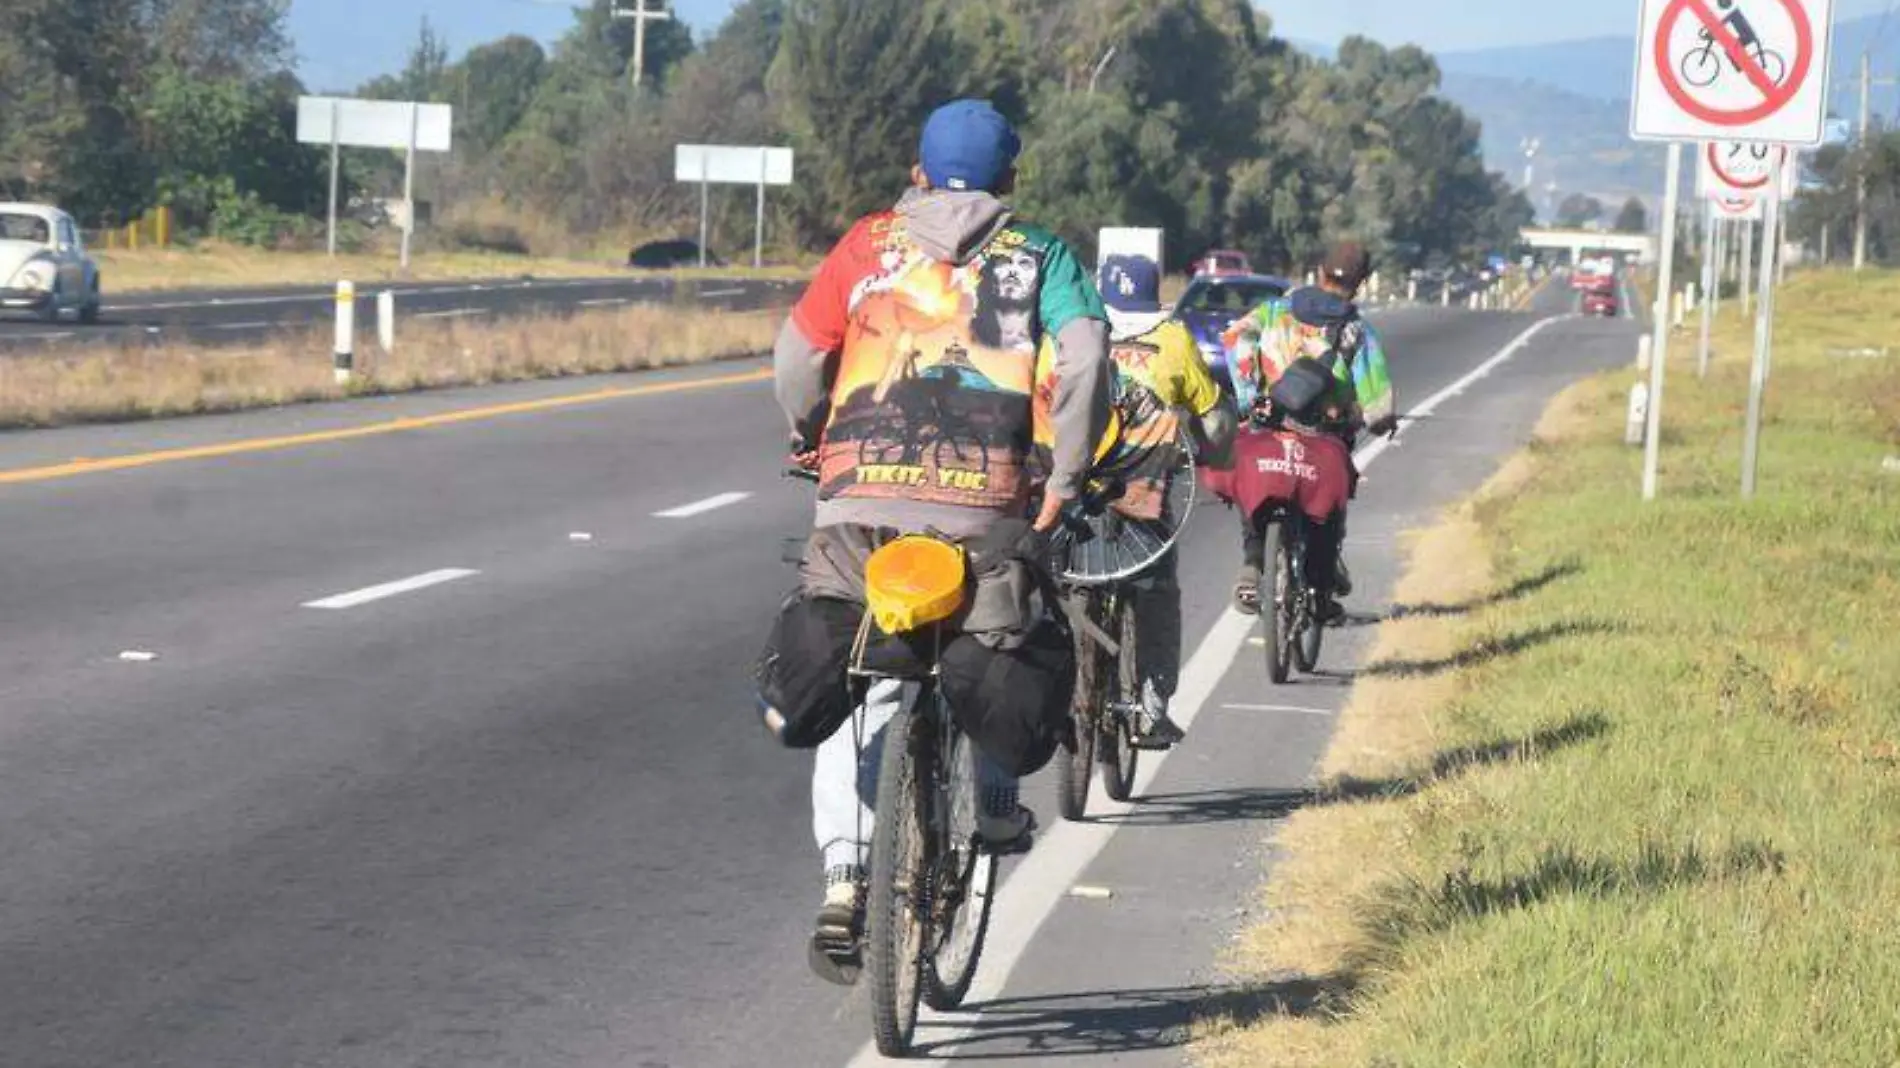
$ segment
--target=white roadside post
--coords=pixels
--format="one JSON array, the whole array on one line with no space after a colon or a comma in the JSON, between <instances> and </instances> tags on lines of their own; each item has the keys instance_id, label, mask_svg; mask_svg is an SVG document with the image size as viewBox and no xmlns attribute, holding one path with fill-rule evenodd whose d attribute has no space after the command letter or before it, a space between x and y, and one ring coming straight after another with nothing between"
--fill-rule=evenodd
<instances>
[{"instance_id":1,"label":"white roadside post","mask_svg":"<svg viewBox=\"0 0 1900 1068\"><path fill-rule=\"evenodd\" d=\"M1408 303L1415 303L1417 299L1417 282L1416 278L1410 278L1407 284L1407 298Z\"/></svg>"},{"instance_id":2,"label":"white roadside post","mask_svg":"<svg viewBox=\"0 0 1900 1068\"><path fill-rule=\"evenodd\" d=\"M1652 348L1654 339L1652 334L1646 333L1638 338L1636 365L1638 371L1648 371L1652 361Z\"/></svg>"},{"instance_id":3,"label":"white roadside post","mask_svg":"<svg viewBox=\"0 0 1900 1068\"><path fill-rule=\"evenodd\" d=\"M395 296L392 290L383 290L378 295L377 305L378 315L378 331L379 347L385 356L393 354L395 339Z\"/></svg>"},{"instance_id":4,"label":"white roadside post","mask_svg":"<svg viewBox=\"0 0 1900 1068\"><path fill-rule=\"evenodd\" d=\"M1741 493L1744 499L1752 498L1756 491L1762 413L1765 391L1771 367L1775 296L1774 274L1779 252L1771 242L1764 251L1760 268L1760 297L1746 418ZM1775 234L1781 211L1779 180L1768 202L1764 234Z\"/></svg>"},{"instance_id":5,"label":"white roadside post","mask_svg":"<svg viewBox=\"0 0 1900 1068\"><path fill-rule=\"evenodd\" d=\"M1648 386L1639 380L1631 386L1625 432L1625 444L1631 446L1637 446L1645 444L1648 397Z\"/></svg>"},{"instance_id":6,"label":"white roadside post","mask_svg":"<svg viewBox=\"0 0 1900 1068\"><path fill-rule=\"evenodd\" d=\"M1703 284L1706 291L1700 307L1700 331L1698 355L1698 376L1705 378L1709 367L1713 319L1719 288L1716 247L1719 243L1720 228L1714 217L1715 207L1712 201L1704 201L1704 222L1711 235L1705 253L1703 267Z\"/></svg>"},{"instance_id":7,"label":"white roadside post","mask_svg":"<svg viewBox=\"0 0 1900 1068\"><path fill-rule=\"evenodd\" d=\"M1650 375L1643 485L1644 500L1653 500L1657 493L1660 435L1669 332L1666 316L1668 296L1672 287L1681 166L1681 143L1671 143L1668 149L1661 266L1657 291L1658 295L1653 324L1654 336Z\"/></svg>"},{"instance_id":8,"label":"white roadside post","mask_svg":"<svg viewBox=\"0 0 1900 1068\"><path fill-rule=\"evenodd\" d=\"M335 295L335 322L333 356L334 379L338 385L347 385L352 378L353 362L355 292L354 282L343 280L337 283Z\"/></svg>"}]
</instances>

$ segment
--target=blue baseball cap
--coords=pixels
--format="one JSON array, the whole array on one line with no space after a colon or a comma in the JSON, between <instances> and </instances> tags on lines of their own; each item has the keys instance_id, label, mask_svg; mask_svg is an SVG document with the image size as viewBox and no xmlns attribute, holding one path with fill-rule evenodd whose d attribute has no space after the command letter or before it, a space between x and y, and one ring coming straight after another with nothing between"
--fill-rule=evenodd
<instances>
[{"instance_id":1,"label":"blue baseball cap","mask_svg":"<svg viewBox=\"0 0 1900 1068\"><path fill-rule=\"evenodd\" d=\"M1157 264L1146 256L1117 254L1108 257L1100 268L1098 283L1105 304L1111 309L1129 313L1151 313L1161 310L1161 273Z\"/></svg>"},{"instance_id":2,"label":"blue baseball cap","mask_svg":"<svg viewBox=\"0 0 1900 1068\"><path fill-rule=\"evenodd\" d=\"M926 121L920 142L919 161L933 188L956 191L997 191L1021 150L1021 141L1009 122L988 101L964 99L941 106Z\"/></svg>"}]
</instances>

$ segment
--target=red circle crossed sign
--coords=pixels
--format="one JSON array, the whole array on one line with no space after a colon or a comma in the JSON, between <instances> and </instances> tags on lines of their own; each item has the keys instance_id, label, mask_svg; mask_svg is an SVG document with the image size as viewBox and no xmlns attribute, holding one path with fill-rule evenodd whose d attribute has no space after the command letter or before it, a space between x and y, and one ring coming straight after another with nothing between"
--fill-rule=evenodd
<instances>
[{"instance_id":1,"label":"red circle crossed sign","mask_svg":"<svg viewBox=\"0 0 1900 1068\"><path fill-rule=\"evenodd\" d=\"M1713 11L1708 0L1671 0L1659 20L1654 48L1657 71L1665 91L1685 113L1700 121L1719 126L1741 127L1770 118L1787 106L1803 86L1814 59L1813 31L1800 0L1757 0L1758 4L1779 3L1786 12L1795 34L1792 65L1784 81L1777 85L1764 69L1761 61L1742 44L1733 30ZM1763 97L1759 104L1738 109L1718 107L1694 98L1677 73L1670 45L1676 25L1686 16L1692 16L1720 47L1722 56L1734 64Z\"/></svg>"}]
</instances>

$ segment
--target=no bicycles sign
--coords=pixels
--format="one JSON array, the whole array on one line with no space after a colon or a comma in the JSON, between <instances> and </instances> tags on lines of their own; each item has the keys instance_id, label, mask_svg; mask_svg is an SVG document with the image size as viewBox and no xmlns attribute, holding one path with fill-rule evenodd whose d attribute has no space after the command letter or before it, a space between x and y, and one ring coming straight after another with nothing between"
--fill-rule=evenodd
<instances>
[{"instance_id":1,"label":"no bicycles sign","mask_svg":"<svg viewBox=\"0 0 1900 1068\"><path fill-rule=\"evenodd\" d=\"M1833 0L1642 0L1630 133L1638 140L1759 142L1812 147L1823 141Z\"/></svg>"}]
</instances>

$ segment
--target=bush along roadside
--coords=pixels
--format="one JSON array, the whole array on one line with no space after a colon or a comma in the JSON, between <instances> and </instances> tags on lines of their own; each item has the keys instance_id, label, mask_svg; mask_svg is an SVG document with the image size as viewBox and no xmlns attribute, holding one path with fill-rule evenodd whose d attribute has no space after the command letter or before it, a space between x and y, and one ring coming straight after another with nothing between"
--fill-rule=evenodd
<instances>
[{"instance_id":1,"label":"bush along roadside","mask_svg":"<svg viewBox=\"0 0 1900 1068\"><path fill-rule=\"evenodd\" d=\"M392 354L358 343L357 373L347 386L334 382L329 330L282 333L254 346L201 349L182 344L129 344L120 348L0 360L0 430L89 422L122 421L231 411L371 394L648 369L757 355L769 350L784 310L716 313L667 305L639 305L617 310L583 311L570 316L513 318L491 321L464 319L403 323Z\"/></svg>"},{"instance_id":2,"label":"bush along roadside","mask_svg":"<svg viewBox=\"0 0 1900 1068\"><path fill-rule=\"evenodd\" d=\"M1271 920L1241 939L1230 962L1248 992L1202 1023L1196 1053L1206 1065L1892 1065L1900 1061L1900 473L1900 362L1839 356L1884 347L1900 311L1900 275L1798 277L1783 293L1758 499L1738 500L1741 426L1751 338L1739 315L1724 318L1709 379L1695 379L1693 351L1673 353L1661 500L1639 500L1641 455L1620 440L1627 371L1584 382L1553 404L1535 443L1483 492L1416 543L1411 569L1323 768L1316 802L1287 821L1266 896Z\"/></svg>"}]
</instances>

